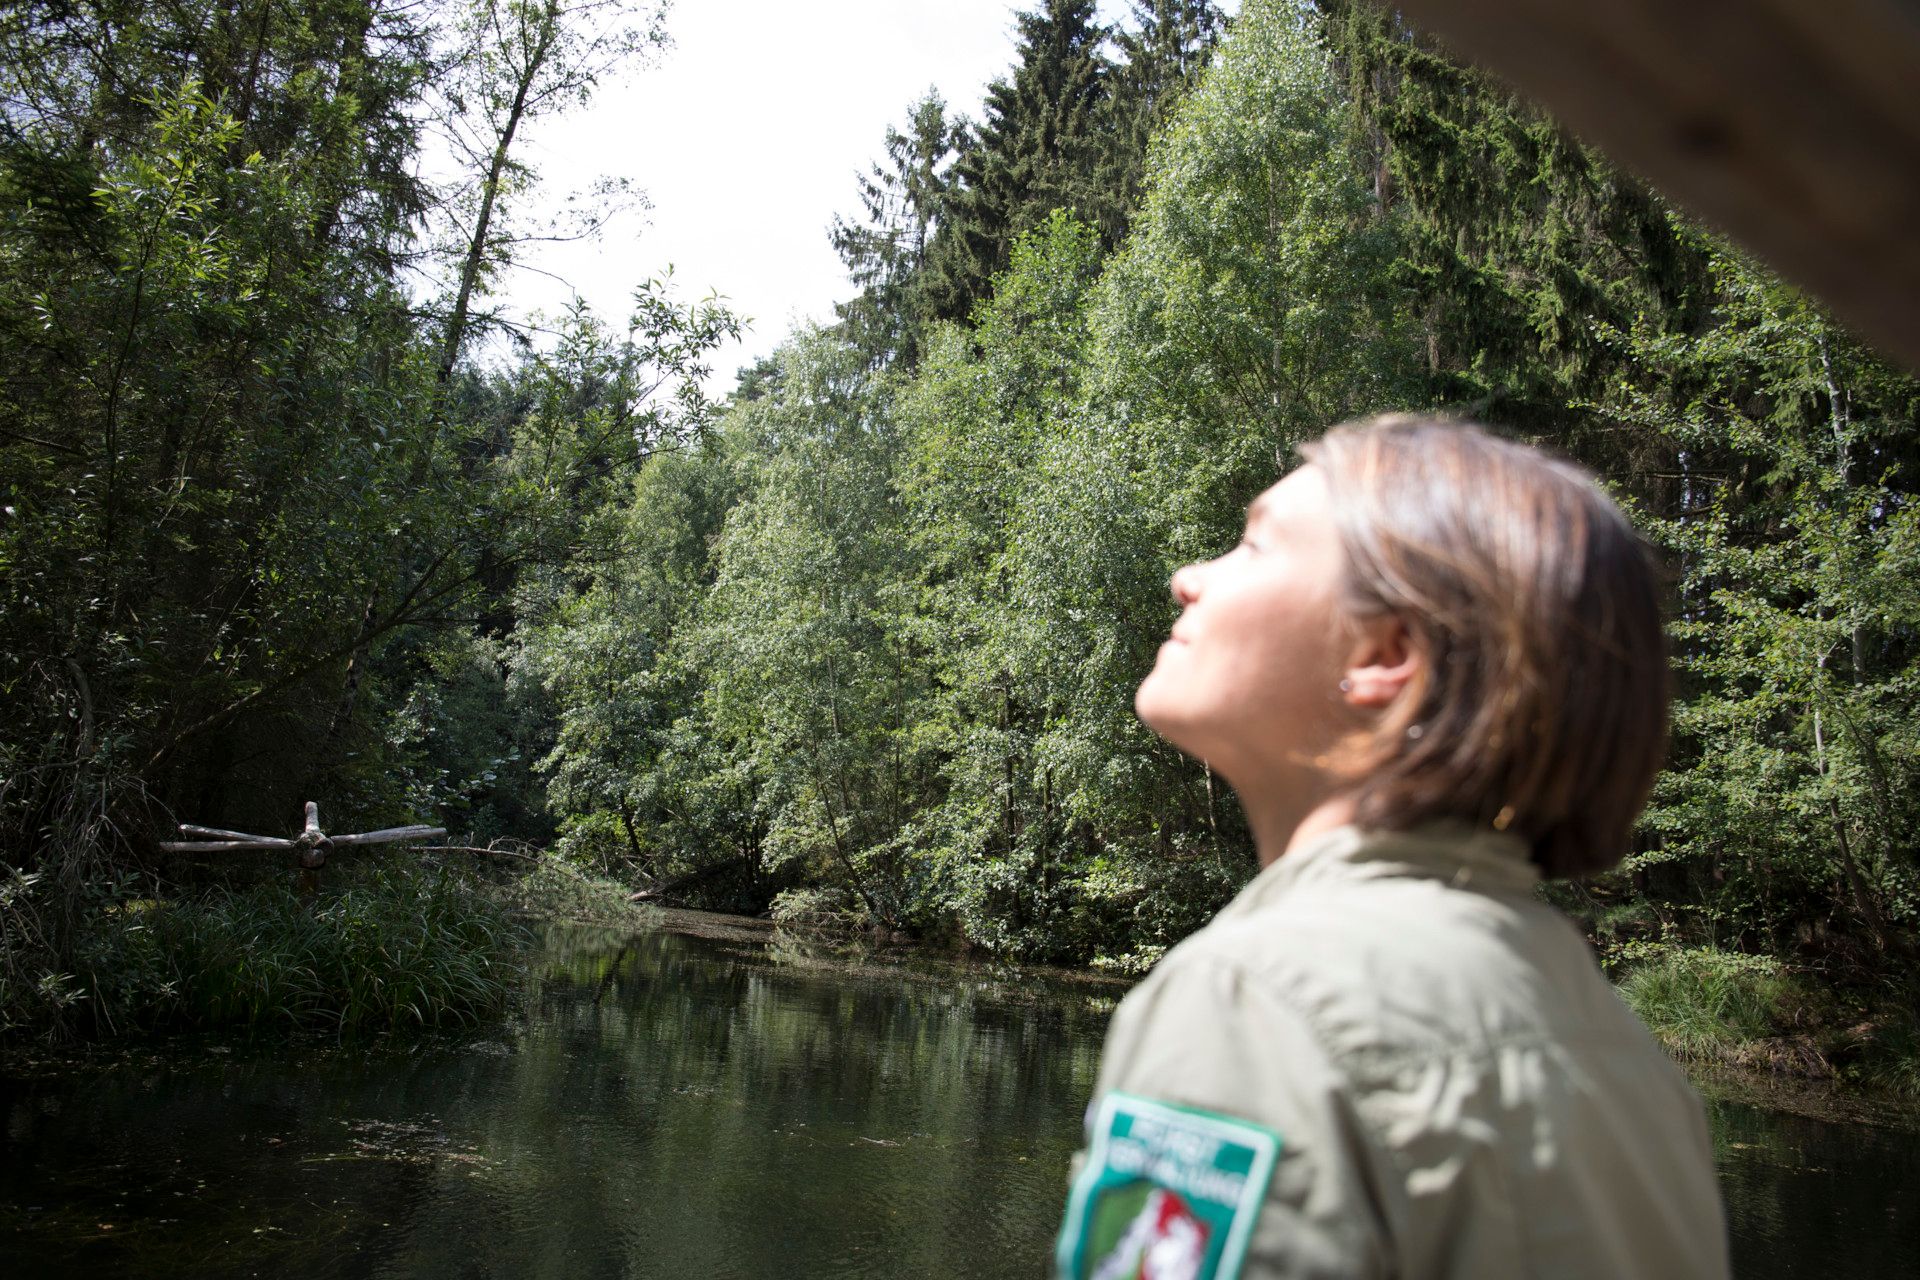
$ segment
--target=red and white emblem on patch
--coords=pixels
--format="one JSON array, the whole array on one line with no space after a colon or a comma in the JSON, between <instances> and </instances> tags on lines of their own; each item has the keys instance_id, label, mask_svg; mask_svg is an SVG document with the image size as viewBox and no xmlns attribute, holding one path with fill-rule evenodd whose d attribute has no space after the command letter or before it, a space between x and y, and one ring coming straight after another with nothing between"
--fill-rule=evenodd
<instances>
[{"instance_id":1,"label":"red and white emblem on patch","mask_svg":"<svg viewBox=\"0 0 1920 1280\"><path fill-rule=\"evenodd\" d=\"M1095 1280L1198 1280L1207 1258L1207 1227L1178 1194L1158 1187L1152 1191L1120 1241L1099 1264L1094 1274Z\"/></svg>"}]
</instances>

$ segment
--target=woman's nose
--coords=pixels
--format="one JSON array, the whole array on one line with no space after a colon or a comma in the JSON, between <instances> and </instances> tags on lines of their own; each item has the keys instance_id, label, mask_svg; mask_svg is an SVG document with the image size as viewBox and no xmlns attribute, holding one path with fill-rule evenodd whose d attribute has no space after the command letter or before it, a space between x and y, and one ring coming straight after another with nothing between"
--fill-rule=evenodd
<instances>
[{"instance_id":1,"label":"woman's nose","mask_svg":"<svg viewBox=\"0 0 1920 1280\"><path fill-rule=\"evenodd\" d=\"M1170 591L1176 603L1183 607L1190 606L1198 595L1202 566L1198 564L1188 564L1175 572L1170 580Z\"/></svg>"}]
</instances>

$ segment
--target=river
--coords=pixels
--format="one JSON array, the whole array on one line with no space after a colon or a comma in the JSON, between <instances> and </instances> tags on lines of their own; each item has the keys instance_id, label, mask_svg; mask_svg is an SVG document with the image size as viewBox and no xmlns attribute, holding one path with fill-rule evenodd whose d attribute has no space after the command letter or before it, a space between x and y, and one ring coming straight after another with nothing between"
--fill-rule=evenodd
<instances>
[{"instance_id":1,"label":"river","mask_svg":"<svg viewBox=\"0 0 1920 1280\"><path fill-rule=\"evenodd\" d=\"M0 1074L0 1276L307 1277L1002 1277L1043 1275L1105 1023L1121 988L1095 980L915 959L865 959L747 924L675 914L664 927L633 934L556 928L532 977L527 1017L489 1034L381 1046L253 1045L232 1038L176 1041L99 1064ZM1717 1097L1710 1104L1741 1277L1913 1275L1920 1260L1920 1137L1893 1127L1830 1123Z\"/></svg>"}]
</instances>

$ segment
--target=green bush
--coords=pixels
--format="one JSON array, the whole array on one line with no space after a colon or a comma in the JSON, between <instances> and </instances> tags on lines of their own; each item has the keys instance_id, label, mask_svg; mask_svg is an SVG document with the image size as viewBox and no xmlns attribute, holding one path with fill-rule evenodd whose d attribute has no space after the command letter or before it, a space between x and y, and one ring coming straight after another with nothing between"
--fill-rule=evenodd
<instances>
[{"instance_id":1,"label":"green bush","mask_svg":"<svg viewBox=\"0 0 1920 1280\"><path fill-rule=\"evenodd\" d=\"M640 926L658 919L659 909L649 904L632 902L630 886L583 869L566 859L545 853L527 855L528 860L511 867L506 880L487 889L495 901L518 917L613 926Z\"/></svg>"},{"instance_id":2,"label":"green bush","mask_svg":"<svg viewBox=\"0 0 1920 1280\"><path fill-rule=\"evenodd\" d=\"M769 912L771 918L779 925L852 930L864 927L872 923L854 896L843 889L802 887L783 890L774 897Z\"/></svg>"},{"instance_id":3,"label":"green bush","mask_svg":"<svg viewBox=\"0 0 1920 1280\"><path fill-rule=\"evenodd\" d=\"M98 926L105 941L92 969L115 976L94 993L105 1025L327 1029L348 1032L470 1025L505 1010L516 993L526 933L502 902L463 877L439 870L389 867L371 871L332 892L305 899L286 881L237 890L218 889L200 898L116 910Z\"/></svg>"},{"instance_id":4,"label":"green bush","mask_svg":"<svg viewBox=\"0 0 1920 1280\"><path fill-rule=\"evenodd\" d=\"M1723 1058L1740 1046L1776 1033L1779 1014L1796 995L1796 986L1776 959L1710 949L1649 947L1621 985L1622 995L1658 1040L1679 1056L1696 1059Z\"/></svg>"}]
</instances>

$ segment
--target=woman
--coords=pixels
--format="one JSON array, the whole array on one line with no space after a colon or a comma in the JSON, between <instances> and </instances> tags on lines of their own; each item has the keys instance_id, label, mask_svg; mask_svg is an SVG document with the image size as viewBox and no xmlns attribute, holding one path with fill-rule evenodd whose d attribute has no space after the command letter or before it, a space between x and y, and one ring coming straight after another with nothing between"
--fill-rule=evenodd
<instances>
[{"instance_id":1,"label":"woman","mask_svg":"<svg viewBox=\"0 0 1920 1280\"><path fill-rule=\"evenodd\" d=\"M1115 1013L1058 1248L1059 1274L1077 1277L1713 1277L1727 1274L1724 1230L1701 1104L1611 988L1576 930L1533 892L1540 878L1597 873L1622 858L1664 752L1669 682L1655 571L1641 541L1593 480L1572 466L1470 427L1399 417L1339 428L1302 451L1307 464L1258 498L1237 548L1173 576L1181 614L1135 702L1146 725L1229 780L1242 800L1263 869L1212 923L1169 953Z\"/></svg>"}]
</instances>

